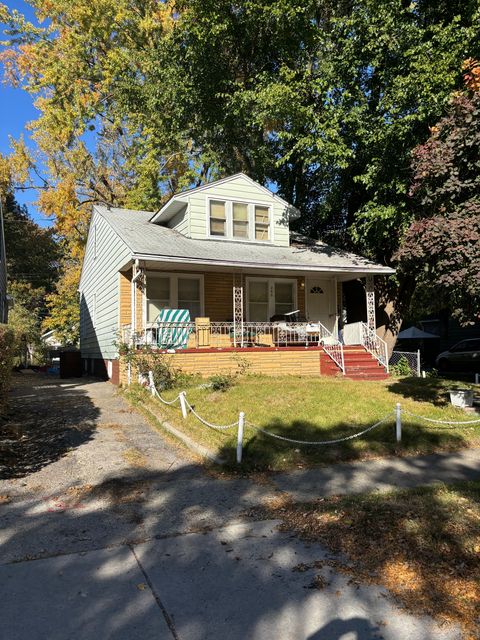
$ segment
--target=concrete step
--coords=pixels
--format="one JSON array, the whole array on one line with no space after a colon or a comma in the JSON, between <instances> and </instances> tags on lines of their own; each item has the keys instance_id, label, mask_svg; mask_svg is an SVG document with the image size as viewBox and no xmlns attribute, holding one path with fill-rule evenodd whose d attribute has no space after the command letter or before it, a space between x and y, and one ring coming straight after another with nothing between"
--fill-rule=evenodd
<instances>
[{"instance_id":1,"label":"concrete step","mask_svg":"<svg viewBox=\"0 0 480 640\"><path fill-rule=\"evenodd\" d=\"M347 371L360 371L369 370L367 371L373 370L384 369L376 362L370 362L372 363L353 364L345 363L345 367Z\"/></svg>"},{"instance_id":2,"label":"concrete step","mask_svg":"<svg viewBox=\"0 0 480 640\"><path fill-rule=\"evenodd\" d=\"M381 370L377 372L346 372L346 377L353 379L374 379L379 380L383 379L387 379L390 377L385 372Z\"/></svg>"}]
</instances>

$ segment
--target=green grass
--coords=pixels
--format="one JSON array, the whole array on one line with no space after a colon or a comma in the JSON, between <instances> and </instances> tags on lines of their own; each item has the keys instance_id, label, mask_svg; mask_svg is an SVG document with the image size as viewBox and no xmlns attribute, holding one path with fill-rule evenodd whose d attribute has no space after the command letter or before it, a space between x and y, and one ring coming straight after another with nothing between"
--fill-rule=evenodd
<instances>
[{"instance_id":1,"label":"green grass","mask_svg":"<svg viewBox=\"0 0 480 640\"><path fill-rule=\"evenodd\" d=\"M197 378L188 386L183 385L190 403L203 418L218 425L235 422L240 411L244 411L248 421L260 427L288 437L303 440L333 439L343 435L353 434L373 424L390 412L391 420L362 437L337 445L314 447L293 445L276 441L249 428L245 429L243 470L273 470L304 467L325 463L394 454L409 454L458 449L467 446L480 446L480 424L476 427L440 429L422 421L404 416L402 443L395 442L393 409L398 401L403 408L413 413L439 419L468 420L475 417L450 406L447 389L460 385L438 379L422 379L412 378L370 382L325 377L314 379L292 376L276 378L246 375L225 392L215 392L201 386ZM192 414L183 421L178 404L173 408L162 405L142 389L133 387L127 393L132 400L153 403L157 413L205 446L218 453L234 468L235 464L236 430L217 432L201 425ZM163 392L162 396L169 401L179 393L178 388Z\"/></svg>"}]
</instances>

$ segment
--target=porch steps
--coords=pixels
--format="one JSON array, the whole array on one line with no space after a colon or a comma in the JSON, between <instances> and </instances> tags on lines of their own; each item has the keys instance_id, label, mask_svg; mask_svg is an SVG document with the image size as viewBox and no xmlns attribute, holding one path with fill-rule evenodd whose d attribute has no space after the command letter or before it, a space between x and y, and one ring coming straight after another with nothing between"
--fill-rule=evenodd
<instances>
[{"instance_id":1,"label":"porch steps","mask_svg":"<svg viewBox=\"0 0 480 640\"><path fill-rule=\"evenodd\" d=\"M361 346L345 346L344 351L345 377L360 380L383 380L389 377L385 370L371 354ZM327 354L323 354L321 361L321 374L334 376L340 374L340 369Z\"/></svg>"}]
</instances>

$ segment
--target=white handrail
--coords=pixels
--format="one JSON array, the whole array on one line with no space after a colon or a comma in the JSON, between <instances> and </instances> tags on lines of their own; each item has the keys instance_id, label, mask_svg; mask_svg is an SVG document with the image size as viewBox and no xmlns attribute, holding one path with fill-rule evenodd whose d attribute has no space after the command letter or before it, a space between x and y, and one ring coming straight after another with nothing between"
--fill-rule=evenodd
<instances>
[{"instance_id":1,"label":"white handrail","mask_svg":"<svg viewBox=\"0 0 480 640\"><path fill-rule=\"evenodd\" d=\"M382 339L365 323L361 321L361 343L364 348L372 354L385 369L387 374L389 371L388 347L386 342Z\"/></svg>"},{"instance_id":2,"label":"white handrail","mask_svg":"<svg viewBox=\"0 0 480 640\"><path fill-rule=\"evenodd\" d=\"M321 322L318 322L320 338L322 343L322 347L327 355L334 361L341 370L343 375L345 375L344 352L342 343L335 337L333 333L326 328ZM325 343L325 336L332 344Z\"/></svg>"}]
</instances>

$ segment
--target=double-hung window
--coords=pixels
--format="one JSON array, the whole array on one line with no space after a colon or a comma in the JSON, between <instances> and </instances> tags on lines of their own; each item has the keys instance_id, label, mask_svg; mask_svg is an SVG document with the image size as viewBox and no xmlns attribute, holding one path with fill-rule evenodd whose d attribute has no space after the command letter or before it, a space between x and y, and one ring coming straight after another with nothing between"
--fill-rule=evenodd
<instances>
[{"instance_id":1,"label":"double-hung window","mask_svg":"<svg viewBox=\"0 0 480 640\"><path fill-rule=\"evenodd\" d=\"M151 276L147 275L147 322L154 322L162 309L166 308L170 308L171 294L171 282L169 276Z\"/></svg>"},{"instance_id":2,"label":"double-hung window","mask_svg":"<svg viewBox=\"0 0 480 640\"><path fill-rule=\"evenodd\" d=\"M211 200L210 203L210 236L226 236L226 203L221 201L215 201Z\"/></svg>"},{"instance_id":3,"label":"double-hung window","mask_svg":"<svg viewBox=\"0 0 480 640\"><path fill-rule=\"evenodd\" d=\"M265 242L269 240L269 207L261 206L255 205L255 240L263 241Z\"/></svg>"},{"instance_id":4,"label":"double-hung window","mask_svg":"<svg viewBox=\"0 0 480 640\"><path fill-rule=\"evenodd\" d=\"M266 322L270 321L271 317L275 316L288 314L296 309L297 297L296 280L292 279L262 278L247 278L247 317L250 322Z\"/></svg>"},{"instance_id":5,"label":"double-hung window","mask_svg":"<svg viewBox=\"0 0 480 640\"><path fill-rule=\"evenodd\" d=\"M162 309L187 309L190 313L191 320L202 315L203 299L203 283L202 276L184 274L164 274L149 272L147 276L146 311L147 322L151 323L155 321Z\"/></svg>"},{"instance_id":6,"label":"double-hung window","mask_svg":"<svg viewBox=\"0 0 480 640\"><path fill-rule=\"evenodd\" d=\"M249 239L249 217L248 204L244 203L232 202L232 234L234 238Z\"/></svg>"},{"instance_id":7,"label":"double-hung window","mask_svg":"<svg viewBox=\"0 0 480 640\"><path fill-rule=\"evenodd\" d=\"M208 200L208 225L210 237L220 237L237 240L267 242L271 241L271 211L269 206L251 203L226 200Z\"/></svg>"}]
</instances>

